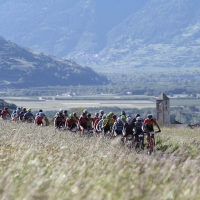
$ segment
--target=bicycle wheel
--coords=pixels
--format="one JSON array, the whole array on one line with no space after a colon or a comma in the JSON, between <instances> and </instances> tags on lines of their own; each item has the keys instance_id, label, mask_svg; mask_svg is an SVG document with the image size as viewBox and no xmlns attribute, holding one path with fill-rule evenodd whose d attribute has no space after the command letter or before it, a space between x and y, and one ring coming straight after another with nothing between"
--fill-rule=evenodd
<instances>
[{"instance_id":1,"label":"bicycle wheel","mask_svg":"<svg viewBox=\"0 0 200 200\"><path fill-rule=\"evenodd\" d=\"M149 145L147 149L147 154L152 155L154 152L154 140L151 136L149 139Z\"/></svg>"}]
</instances>

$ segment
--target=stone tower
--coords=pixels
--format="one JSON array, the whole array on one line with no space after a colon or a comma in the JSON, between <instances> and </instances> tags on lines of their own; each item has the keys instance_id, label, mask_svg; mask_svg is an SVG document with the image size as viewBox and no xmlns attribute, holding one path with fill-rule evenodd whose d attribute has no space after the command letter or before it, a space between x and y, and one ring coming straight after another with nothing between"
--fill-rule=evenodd
<instances>
[{"instance_id":1,"label":"stone tower","mask_svg":"<svg viewBox=\"0 0 200 200\"><path fill-rule=\"evenodd\" d=\"M159 97L156 100L156 110L157 120L158 122L161 126L170 127L170 99L163 93L161 93Z\"/></svg>"}]
</instances>

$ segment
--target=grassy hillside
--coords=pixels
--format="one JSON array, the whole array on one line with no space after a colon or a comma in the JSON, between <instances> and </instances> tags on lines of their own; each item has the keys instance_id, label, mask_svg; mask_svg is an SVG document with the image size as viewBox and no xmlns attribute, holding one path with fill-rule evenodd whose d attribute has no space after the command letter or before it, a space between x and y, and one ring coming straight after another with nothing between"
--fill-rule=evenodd
<instances>
[{"instance_id":1,"label":"grassy hillside","mask_svg":"<svg viewBox=\"0 0 200 200\"><path fill-rule=\"evenodd\" d=\"M199 172L199 155L200 130L184 129L163 129L157 138L158 144L157 143L158 150L155 156L148 156L145 154L138 155L127 149L119 146L116 141L103 138L87 137L83 137L65 132L54 131L53 127L35 127L34 125L13 123L5 121L0 121L0 126L4 127L0 134L0 157L1 161L0 180L1 184L0 189L0 195L1 199L84 199L149 199L200 199Z\"/></svg>"},{"instance_id":2,"label":"grassy hillside","mask_svg":"<svg viewBox=\"0 0 200 200\"><path fill-rule=\"evenodd\" d=\"M5 87L6 88L10 87L15 88L25 88L39 86L39 87L46 86L52 86L81 85L100 85L108 83L108 79L104 76L97 73L89 67L83 67L74 62L70 60L65 60L59 59L53 56L47 55L42 54L44 53L37 53L6 40L0 36L0 71L1 69L0 78L0 84L1 88Z\"/></svg>"}]
</instances>

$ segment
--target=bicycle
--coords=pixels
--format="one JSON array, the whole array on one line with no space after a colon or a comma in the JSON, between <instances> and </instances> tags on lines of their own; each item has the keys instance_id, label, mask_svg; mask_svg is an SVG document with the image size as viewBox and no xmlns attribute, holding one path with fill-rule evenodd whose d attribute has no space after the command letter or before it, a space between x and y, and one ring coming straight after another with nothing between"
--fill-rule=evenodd
<instances>
[{"instance_id":1,"label":"bicycle","mask_svg":"<svg viewBox=\"0 0 200 200\"><path fill-rule=\"evenodd\" d=\"M138 141L135 141L135 152L137 153L141 153L144 149L144 141L143 143L144 139L144 134L140 133L138 136Z\"/></svg>"},{"instance_id":2,"label":"bicycle","mask_svg":"<svg viewBox=\"0 0 200 200\"><path fill-rule=\"evenodd\" d=\"M161 131L154 131L156 132L152 131L150 133L150 137L148 137L148 138L147 142L148 140L147 153L148 155L152 155L155 151L155 139L154 135L159 132Z\"/></svg>"}]
</instances>

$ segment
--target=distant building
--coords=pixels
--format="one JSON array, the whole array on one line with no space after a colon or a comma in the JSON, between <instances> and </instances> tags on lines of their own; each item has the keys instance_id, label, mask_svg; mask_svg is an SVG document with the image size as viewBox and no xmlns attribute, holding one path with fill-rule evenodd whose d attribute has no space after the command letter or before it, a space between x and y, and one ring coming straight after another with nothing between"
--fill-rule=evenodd
<instances>
[{"instance_id":1,"label":"distant building","mask_svg":"<svg viewBox=\"0 0 200 200\"><path fill-rule=\"evenodd\" d=\"M163 93L161 93L159 97L156 100L156 116L158 117L156 117L158 122L161 126L170 127L170 99Z\"/></svg>"}]
</instances>

